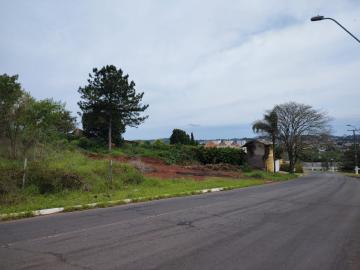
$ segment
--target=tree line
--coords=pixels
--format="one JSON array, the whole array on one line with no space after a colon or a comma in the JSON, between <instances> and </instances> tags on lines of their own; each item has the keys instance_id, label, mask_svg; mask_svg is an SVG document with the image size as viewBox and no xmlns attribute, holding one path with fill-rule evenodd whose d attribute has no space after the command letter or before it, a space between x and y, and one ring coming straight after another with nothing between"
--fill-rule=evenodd
<instances>
[{"instance_id":1,"label":"tree line","mask_svg":"<svg viewBox=\"0 0 360 270\"><path fill-rule=\"evenodd\" d=\"M113 144L120 144L123 140L122 134L126 131L126 127L137 127L147 119L149 115L142 115L150 105L141 103L145 92L136 91L134 82L129 79L129 75L112 65L107 65L100 69L94 68L90 74L86 84L78 89L80 96L79 106L81 110L80 115L85 136L99 144L107 145L110 151ZM0 140L11 158L15 159L20 155L26 157L31 149L35 149L53 140L66 137L76 126L76 120L66 108L64 103L50 99L37 100L22 88L18 80L18 75L12 76L4 74L0 76ZM292 102L278 105L266 112L263 119L255 122L252 127L255 132L267 134L271 139L276 150L276 145L286 152L290 163L290 171L294 170L295 165L305 148L304 136L317 135L328 132L328 123L330 119L326 113L317 110L308 105ZM190 135L179 129L174 129L170 139L170 144L197 145L192 132Z\"/></svg>"}]
</instances>

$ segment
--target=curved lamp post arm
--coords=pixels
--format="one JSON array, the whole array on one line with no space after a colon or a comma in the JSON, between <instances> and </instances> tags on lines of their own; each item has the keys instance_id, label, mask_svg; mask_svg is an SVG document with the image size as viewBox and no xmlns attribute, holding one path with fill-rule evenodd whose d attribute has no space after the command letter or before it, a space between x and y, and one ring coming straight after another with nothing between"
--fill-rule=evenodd
<instances>
[{"instance_id":1,"label":"curved lamp post arm","mask_svg":"<svg viewBox=\"0 0 360 270\"><path fill-rule=\"evenodd\" d=\"M342 25L337 21L335 19L328 17L320 16L316 16L311 18L311 21L315 21L326 20L324 19L330 20L334 22L339 26L351 36L358 42L360 43L360 40L348 30Z\"/></svg>"},{"instance_id":2,"label":"curved lamp post arm","mask_svg":"<svg viewBox=\"0 0 360 270\"><path fill-rule=\"evenodd\" d=\"M360 40L355 36L348 30L342 25L337 21L335 19L326 17L323 19L326 19L331 20L337 24L345 31L357 41L360 43Z\"/></svg>"}]
</instances>

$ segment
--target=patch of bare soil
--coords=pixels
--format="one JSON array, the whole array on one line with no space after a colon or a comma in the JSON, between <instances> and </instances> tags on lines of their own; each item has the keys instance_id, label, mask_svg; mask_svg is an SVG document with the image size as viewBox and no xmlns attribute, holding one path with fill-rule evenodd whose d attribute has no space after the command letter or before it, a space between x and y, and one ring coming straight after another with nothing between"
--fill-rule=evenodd
<instances>
[{"instance_id":1,"label":"patch of bare soil","mask_svg":"<svg viewBox=\"0 0 360 270\"><path fill-rule=\"evenodd\" d=\"M193 165L189 166L182 166L173 164L169 165L160 159L148 157L138 157L120 156L118 157L114 157L113 160L119 162L124 163L128 163L132 165L141 171L145 176L155 177L163 179L184 178L189 178L198 180L202 180L206 177L217 177L238 178L243 176L243 175L239 167L237 166L226 164ZM88 157L96 159L104 159L104 156L95 154L92 154Z\"/></svg>"},{"instance_id":2,"label":"patch of bare soil","mask_svg":"<svg viewBox=\"0 0 360 270\"><path fill-rule=\"evenodd\" d=\"M200 180L206 177L222 177L237 178L242 176L242 174L238 167L225 164L209 165L195 165L191 166L169 165L163 161L155 158L144 157L132 158L126 157L128 158L121 157L118 161L122 162L126 162L131 164L137 168L147 176L155 177L164 179L175 178L190 178Z\"/></svg>"}]
</instances>

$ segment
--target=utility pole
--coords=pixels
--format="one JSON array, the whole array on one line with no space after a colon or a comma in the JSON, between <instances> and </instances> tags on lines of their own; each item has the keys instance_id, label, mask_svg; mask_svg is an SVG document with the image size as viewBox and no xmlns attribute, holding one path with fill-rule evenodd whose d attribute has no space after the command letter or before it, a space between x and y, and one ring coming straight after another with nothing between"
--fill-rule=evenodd
<instances>
[{"instance_id":1,"label":"utility pole","mask_svg":"<svg viewBox=\"0 0 360 270\"><path fill-rule=\"evenodd\" d=\"M358 161L357 144L356 135L356 131L358 131L360 130L355 127L351 125L346 125L353 128L347 131L352 131L353 133L354 144L355 158L355 174L358 174L359 169L358 166Z\"/></svg>"},{"instance_id":2,"label":"utility pole","mask_svg":"<svg viewBox=\"0 0 360 270\"><path fill-rule=\"evenodd\" d=\"M112 185L113 179L112 171L113 164L111 150L112 152L112 115L110 115L109 125L108 132L108 148L110 156L109 169L109 179L110 185Z\"/></svg>"}]
</instances>

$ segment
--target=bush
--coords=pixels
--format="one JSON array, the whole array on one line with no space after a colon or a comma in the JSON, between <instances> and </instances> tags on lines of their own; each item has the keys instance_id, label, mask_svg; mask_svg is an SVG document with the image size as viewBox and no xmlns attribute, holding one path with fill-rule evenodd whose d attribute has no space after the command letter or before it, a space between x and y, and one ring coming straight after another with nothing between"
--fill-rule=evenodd
<instances>
[{"instance_id":1,"label":"bush","mask_svg":"<svg viewBox=\"0 0 360 270\"><path fill-rule=\"evenodd\" d=\"M282 164L281 163L280 170L280 171L289 172L290 172L290 164L286 163ZM298 173L303 173L304 171L303 172L303 167L301 163L296 163L295 166L295 172Z\"/></svg>"},{"instance_id":2,"label":"bush","mask_svg":"<svg viewBox=\"0 0 360 270\"><path fill-rule=\"evenodd\" d=\"M73 172L67 172L66 168L62 169L58 169L50 168L46 164L46 162L31 162L27 174L27 179L26 184L36 186L41 194L48 193L58 192L66 190L76 190L81 189L84 185L84 183L79 175Z\"/></svg>"},{"instance_id":3,"label":"bush","mask_svg":"<svg viewBox=\"0 0 360 270\"><path fill-rule=\"evenodd\" d=\"M21 185L22 173L21 167L20 163L19 163L15 161L11 161L0 159L0 195L4 195L10 193L14 191Z\"/></svg>"},{"instance_id":4,"label":"bush","mask_svg":"<svg viewBox=\"0 0 360 270\"><path fill-rule=\"evenodd\" d=\"M90 139L85 137L81 137L79 140L75 140L78 142L78 146L82 148L90 151L94 151L97 152L99 149L104 148L105 144L105 142L99 139L92 138Z\"/></svg>"},{"instance_id":5,"label":"bush","mask_svg":"<svg viewBox=\"0 0 360 270\"><path fill-rule=\"evenodd\" d=\"M303 167L301 163L297 163L295 166L295 172L298 173L303 173L304 172Z\"/></svg>"},{"instance_id":6,"label":"bush","mask_svg":"<svg viewBox=\"0 0 360 270\"><path fill-rule=\"evenodd\" d=\"M250 172L254 169L250 168L252 167L247 164L245 164L241 166L241 170L244 172Z\"/></svg>"},{"instance_id":7,"label":"bush","mask_svg":"<svg viewBox=\"0 0 360 270\"><path fill-rule=\"evenodd\" d=\"M132 171L129 171L125 174L122 176L122 180L125 185L136 185L140 184L144 181L144 177L143 176L139 171L135 170L130 170Z\"/></svg>"},{"instance_id":8,"label":"bush","mask_svg":"<svg viewBox=\"0 0 360 270\"><path fill-rule=\"evenodd\" d=\"M247 176L258 179L266 178L264 176L264 173L259 171L257 171L247 174Z\"/></svg>"},{"instance_id":9,"label":"bush","mask_svg":"<svg viewBox=\"0 0 360 270\"><path fill-rule=\"evenodd\" d=\"M289 172L290 170L290 165L288 163L284 163L280 165L280 171Z\"/></svg>"},{"instance_id":10,"label":"bush","mask_svg":"<svg viewBox=\"0 0 360 270\"><path fill-rule=\"evenodd\" d=\"M342 171L353 172L355 167L355 160L354 155L355 157L355 151L353 147L350 149L349 149L343 153L343 156L340 163L340 167ZM360 158L360 149L357 150L357 154Z\"/></svg>"},{"instance_id":11,"label":"bush","mask_svg":"<svg viewBox=\"0 0 360 270\"><path fill-rule=\"evenodd\" d=\"M127 164L114 164L114 168L113 171L115 183L115 187L119 187L122 185L134 185L141 184L144 180L144 178L141 172L136 168ZM120 182L116 181L116 179L120 179ZM116 177L119 176L118 178Z\"/></svg>"},{"instance_id":12,"label":"bush","mask_svg":"<svg viewBox=\"0 0 360 270\"><path fill-rule=\"evenodd\" d=\"M243 150L231 148L212 148L198 147L197 150L197 158L201 163L206 164L213 164L224 163L236 165L243 165L245 162L246 158L246 154Z\"/></svg>"},{"instance_id":13,"label":"bush","mask_svg":"<svg viewBox=\"0 0 360 270\"><path fill-rule=\"evenodd\" d=\"M153 144L154 145L152 145L154 149L157 149L164 150L168 149L168 145L166 145L163 141L159 140L156 140ZM151 146L149 145L151 144L147 145L145 146Z\"/></svg>"}]
</instances>

